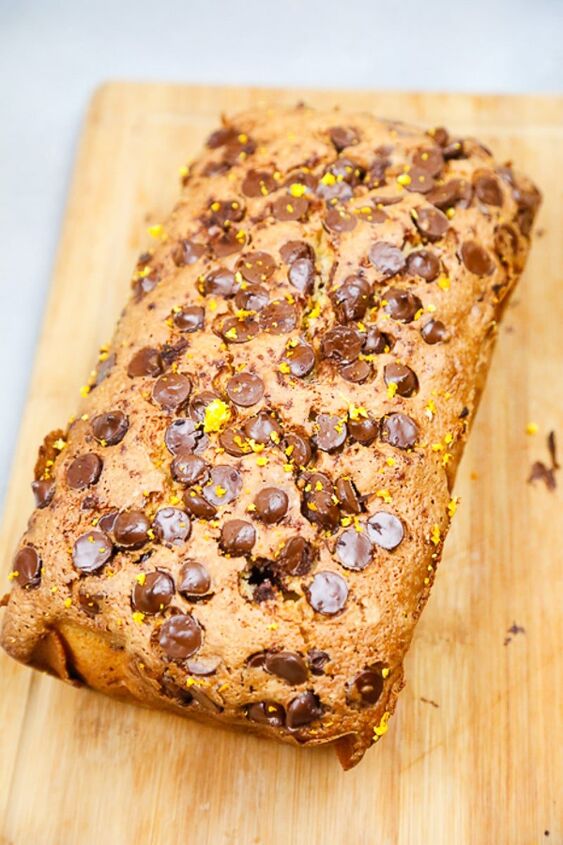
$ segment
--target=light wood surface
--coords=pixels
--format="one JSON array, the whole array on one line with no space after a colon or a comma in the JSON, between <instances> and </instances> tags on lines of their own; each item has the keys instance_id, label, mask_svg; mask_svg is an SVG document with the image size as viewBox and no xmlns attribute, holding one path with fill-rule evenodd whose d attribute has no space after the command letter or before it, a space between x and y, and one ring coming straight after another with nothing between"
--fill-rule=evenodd
<instances>
[{"instance_id":1,"label":"light wood surface","mask_svg":"<svg viewBox=\"0 0 563 845\"><path fill-rule=\"evenodd\" d=\"M406 667L407 683L388 733L355 770L343 774L332 750L301 751L113 701L89 691L73 689L0 656L0 842L4 845L279 845L506 845L562 842L562 580L561 493L525 483L532 460L547 458L545 438L551 428L562 436L563 264L562 236L563 102L555 98L270 90L110 83L94 94L82 137L45 319L8 493L2 533L2 580L5 585L12 552L32 506L29 484L37 446L46 431L59 425L74 411L79 388L93 364L98 346L107 341L126 294L135 257L148 242L147 224L161 219L177 197L177 169L196 151L223 111L240 110L261 101L341 105L478 135L501 158L511 159L536 180L544 194L538 236L524 277L505 316L490 377L455 490L462 497L430 602L418 627ZM530 420L540 425L535 437L524 433ZM506 634L515 621L526 633Z\"/></svg>"}]
</instances>

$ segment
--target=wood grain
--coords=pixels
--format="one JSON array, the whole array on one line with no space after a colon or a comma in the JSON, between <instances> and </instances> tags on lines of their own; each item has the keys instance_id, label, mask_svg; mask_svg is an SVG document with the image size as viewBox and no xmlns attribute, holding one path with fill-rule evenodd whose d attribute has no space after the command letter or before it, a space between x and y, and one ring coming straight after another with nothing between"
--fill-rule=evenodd
<instances>
[{"instance_id":1,"label":"wood grain","mask_svg":"<svg viewBox=\"0 0 563 845\"><path fill-rule=\"evenodd\" d=\"M75 409L78 389L94 362L96 349L108 339L127 292L133 260L147 243L146 226L162 217L177 196L177 169L197 150L223 110L234 111L262 102L334 103L429 125L444 123L461 134L476 134L502 158L512 159L535 179L545 194L538 235L526 273L507 312L489 381L462 467L456 491L462 498L432 596L420 623L407 662L407 685L387 736L352 773L342 773L331 750L303 752L109 700L89 691L71 689L0 656L0 841L6 845L176 844L191 841L206 845L350 844L355 845L521 845L563 842L561 799L562 627L561 494L525 483L532 460L546 459L545 434L554 427L562 435L563 265L561 203L563 164L562 102L555 98L242 89L110 83L95 93L86 121L8 495L2 532L4 584L13 549L32 506L29 484L36 448L45 432L63 422ZM504 644L513 621L526 629ZM524 433L530 419L540 424L535 438Z\"/></svg>"}]
</instances>

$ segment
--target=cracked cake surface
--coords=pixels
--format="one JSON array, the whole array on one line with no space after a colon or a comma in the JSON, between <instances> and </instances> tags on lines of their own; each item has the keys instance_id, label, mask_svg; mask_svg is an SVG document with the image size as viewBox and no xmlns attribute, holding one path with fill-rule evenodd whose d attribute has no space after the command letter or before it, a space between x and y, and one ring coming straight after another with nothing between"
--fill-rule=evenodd
<instances>
[{"instance_id":1,"label":"cracked cake surface","mask_svg":"<svg viewBox=\"0 0 563 845\"><path fill-rule=\"evenodd\" d=\"M132 294L71 423L47 436L39 451L33 484L36 506L15 554L0 643L12 657L70 681L203 720L214 720L303 746L333 742L343 765L350 768L385 731L403 683L403 660L432 583L457 500L452 490L457 465L481 394L501 313L525 263L540 192L473 139L451 137L442 127L426 131L364 114L299 107L250 111L224 120L199 157L183 169L181 198L167 220L150 228L155 247L140 256L132 278Z\"/></svg>"}]
</instances>

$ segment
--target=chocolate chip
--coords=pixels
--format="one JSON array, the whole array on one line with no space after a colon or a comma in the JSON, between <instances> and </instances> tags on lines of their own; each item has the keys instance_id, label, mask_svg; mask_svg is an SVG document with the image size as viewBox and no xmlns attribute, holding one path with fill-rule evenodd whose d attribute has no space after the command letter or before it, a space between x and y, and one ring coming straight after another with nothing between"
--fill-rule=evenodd
<instances>
[{"instance_id":1,"label":"chocolate chip","mask_svg":"<svg viewBox=\"0 0 563 845\"><path fill-rule=\"evenodd\" d=\"M161 374L164 370L163 363L158 350L150 347L145 347L138 351L129 362L127 372L129 377L139 377L146 376L155 377Z\"/></svg>"},{"instance_id":2,"label":"chocolate chip","mask_svg":"<svg viewBox=\"0 0 563 845\"><path fill-rule=\"evenodd\" d=\"M198 444L201 439L201 432L196 428L196 424L192 419L184 418L179 418L170 423L165 432L164 441L170 453L174 455L181 452L195 451Z\"/></svg>"},{"instance_id":3,"label":"chocolate chip","mask_svg":"<svg viewBox=\"0 0 563 845\"><path fill-rule=\"evenodd\" d=\"M211 578L208 570L205 565L195 560L188 559L184 562L180 570L180 577L178 585L178 591L187 598L200 597L209 593L211 586Z\"/></svg>"},{"instance_id":4,"label":"chocolate chip","mask_svg":"<svg viewBox=\"0 0 563 845\"><path fill-rule=\"evenodd\" d=\"M362 509L361 501L357 490L351 479L343 476L336 481L335 490L341 509L348 513L357 514L361 513Z\"/></svg>"},{"instance_id":5,"label":"chocolate chip","mask_svg":"<svg viewBox=\"0 0 563 845\"><path fill-rule=\"evenodd\" d=\"M353 685L362 702L366 704L375 704L379 699L383 690L383 678L381 673L371 670L365 670L357 675L354 679Z\"/></svg>"},{"instance_id":6,"label":"chocolate chip","mask_svg":"<svg viewBox=\"0 0 563 845\"><path fill-rule=\"evenodd\" d=\"M358 144L359 142L359 137L357 131L350 127L337 126L339 127L332 127L329 131L330 139L337 151L340 152L347 147Z\"/></svg>"},{"instance_id":7,"label":"chocolate chip","mask_svg":"<svg viewBox=\"0 0 563 845\"><path fill-rule=\"evenodd\" d=\"M187 377L179 373L172 372L165 375L160 376L155 383L152 392L153 400L160 405L163 410L171 412L180 410L185 405L189 398L191 391L191 382Z\"/></svg>"},{"instance_id":8,"label":"chocolate chip","mask_svg":"<svg viewBox=\"0 0 563 845\"><path fill-rule=\"evenodd\" d=\"M493 174L488 173L484 173L477 176L474 180L475 193L478 199L485 204L499 207L503 205L503 195L502 190L497 179Z\"/></svg>"},{"instance_id":9,"label":"chocolate chip","mask_svg":"<svg viewBox=\"0 0 563 845\"><path fill-rule=\"evenodd\" d=\"M314 280L315 270L313 261L307 257L298 258L290 265L288 273L288 279L292 286L298 290L302 294L307 296L313 292L314 286Z\"/></svg>"},{"instance_id":10,"label":"chocolate chip","mask_svg":"<svg viewBox=\"0 0 563 845\"><path fill-rule=\"evenodd\" d=\"M379 433L379 429L377 423L370 418L359 418L356 420L349 419L347 424L350 437L363 445L369 445L375 440Z\"/></svg>"},{"instance_id":11,"label":"chocolate chip","mask_svg":"<svg viewBox=\"0 0 563 845\"><path fill-rule=\"evenodd\" d=\"M245 555L251 551L256 541L256 532L254 527L251 523L238 519L233 519L224 523L221 530L220 545L223 550L228 553L237 556Z\"/></svg>"},{"instance_id":12,"label":"chocolate chip","mask_svg":"<svg viewBox=\"0 0 563 845\"><path fill-rule=\"evenodd\" d=\"M221 398L218 394L212 391L203 391L192 396L189 405L189 415L195 422L200 424L204 422L206 410L209 405L215 401Z\"/></svg>"},{"instance_id":13,"label":"chocolate chip","mask_svg":"<svg viewBox=\"0 0 563 845\"><path fill-rule=\"evenodd\" d=\"M363 383L368 379L371 373L371 366L366 360L358 360L350 364L345 365L340 368L340 373L345 380L354 383Z\"/></svg>"},{"instance_id":14,"label":"chocolate chip","mask_svg":"<svg viewBox=\"0 0 563 845\"><path fill-rule=\"evenodd\" d=\"M179 452L171 463L171 473L173 478L178 482L187 486L191 486L207 478L208 465L202 458L188 452Z\"/></svg>"},{"instance_id":15,"label":"chocolate chip","mask_svg":"<svg viewBox=\"0 0 563 845\"><path fill-rule=\"evenodd\" d=\"M431 319L421 328L421 335L424 341L429 344L434 344L447 339L447 329L442 321Z\"/></svg>"},{"instance_id":16,"label":"chocolate chip","mask_svg":"<svg viewBox=\"0 0 563 845\"><path fill-rule=\"evenodd\" d=\"M392 348L394 341L391 336L382 332L374 325L368 325L364 336L362 350L366 354L380 354L388 351Z\"/></svg>"},{"instance_id":17,"label":"chocolate chip","mask_svg":"<svg viewBox=\"0 0 563 845\"><path fill-rule=\"evenodd\" d=\"M256 145L254 141L243 133L239 133L236 138L228 142L224 154L224 159L228 165L235 165L243 162L256 150Z\"/></svg>"},{"instance_id":18,"label":"chocolate chip","mask_svg":"<svg viewBox=\"0 0 563 845\"><path fill-rule=\"evenodd\" d=\"M323 710L320 704L319 696L310 691L306 691L290 701L287 710L287 727L291 730L296 730L322 717Z\"/></svg>"},{"instance_id":19,"label":"chocolate chip","mask_svg":"<svg viewBox=\"0 0 563 845\"><path fill-rule=\"evenodd\" d=\"M260 171L252 169L247 172L241 187L242 192L245 196L254 198L259 197L266 196L277 189L277 185L276 181L270 173L266 171Z\"/></svg>"},{"instance_id":20,"label":"chocolate chip","mask_svg":"<svg viewBox=\"0 0 563 845\"><path fill-rule=\"evenodd\" d=\"M158 635L159 643L168 658L174 660L183 660L191 656L201 647L202 639L201 629L192 614L177 614L167 619L161 627Z\"/></svg>"},{"instance_id":21,"label":"chocolate chip","mask_svg":"<svg viewBox=\"0 0 563 845\"><path fill-rule=\"evenodd\" d=\"M188 659L186 662L186 669L190 674L200 676L207 676L215 674L221 663L221 658L217 656L207 656L194 659Z\"/></svg>"},{"instance_id":22,"label":"chocolate chip","mask_svg":"<svg viewBox=\"0 0 563 845\"><path fill-rule=\"evenodd\" d=\"M444 158L440 149L435 146L430 148L423 148L417 151L413 157L413 165L417 168L427 171L432 176L438 176L444 165Z\"/></svg>"},{"instance_id":23,"label":"chocolate chip","mask_svg":"<svg viewBox=\"0 0 563 845\"><path fill-rule=\"evenodd\" d=\"M279 522L286 515L289 505L289 500L287 495L284 490L274 487L266 487L259 491L254 498L254 503L256 507L256 517L267 524L273 524Z\"/></svg>"},{"instance_id":24,"label":"chocolate chip","mask_svg":"<svg viewBox=\"0 0 563 845\"><path fill-rule=\"evenodd\" d=\"M40 509L47 507L52 500L55 492L55 483L53 479L38 479L31 484L35 500L35 506Z\"/></svg>"},{"instance_id":25,"label":"chocolate chip","mask_svg":"<svg viewBox=\"0 0 563 845\"><path fill-rule=\"evenodd\" d=\"M284 437L283 446L284 453L289 461L298 467L304 467L311 461L312 455L312 448L310 442L307 438L295 433L289 433Z\"/></svg>"},{"instance_id":26,"label":"chocolate chip","mask_svg":"<svg viewBox=\"0 0 563 845\"><path fill-rule=\"evenodd\" d=\"M449 143L443 147L443 155L446 160L465 158L466 157L463 140L459 139L451 139Z\"/></svg>"},{"instance_id":27,"label":"chocolate chip","mask_svg":"<svg viewBox=\"0 0 563 845\"><path fill-rule=\"evenodd\" d=\"M303 538L299 536L293 536L286 541L279 554L276 562L282 570L284 574L292 576L301 576L309 573L313 563L314 551L311 545Z\"/></svg>"},{"instance_id":28,"label":"chocolate chip","mask_svg":"<svg viewBox=\"0 0 563 845\"><path fill-rule=\"evenodd\" d=\"M172 256L174 263L179 267L194 264L205 252L205 247L203 244L199 244L189 239L182 239L173 251Z\"/></svg>"},{"instance_id":29,"label":"chocolate chip","mask_svg":"<svg viewBox=\"0 0 563 845\"><path fill-rule=\"evenodd\" d=\"M397 386L396 393L403 397L411 397L418 389L418 380L416 375L412 369L405 365L395 363L391 363L384 366L384 378L386 385L394 384Z\"/></svg>"},{"instance_id":30,"label":"chocolate chip","mask_svg":"<svg viewBox=\"0 0 563 845\"><path fill-rule=\"evenodd\" d=\"M203 295L218 296L225 298L229 298L234 296L238 289L239 285L235 278L234 273L225 268L218 268L202 278L199 284L200 290Z\"/></svg>"},{"instance_id":31,"label":"chocolate chip","mask_svg":"<svg viewBox=\"0 0 563 845\"><path fill-rule=\"evenodd\" d=\"M337 416L322 413L317 416L315 423L315 432L313 436L313 441L320 451L330 452L334 451L343 445L347 436L347 427L345 422Z\"/></svg>"},{"instance_id":32,"label":"chocolate chip","mask_svg":"<svg viewBox=\"0 0 563 845\"><path fill-rule=\"evenodd\" d=\"M417 441L419 432L417 424L408 416L400 413L392 413L384 417L381 421L381 438L382 440L397 448L406 449L413 447Z\"/></svg>"},{"instance_id":33,"label":"chocolate chip","mask_svg":"<svg viewBox=\"0 0 563 845\"><path fill-rule=\"evenodd\" d=\"M370 541L364 532L360 533L354 528L350 528L341 533L336 544L335 551L339 561L346 569L355 570L362 570L371 562L372 556L372 546Z\"/></svg>"},{"instance_id":34,"label":"chocolate chip","mask_svg":"<svg viewBox=\"0 0 563 845\"><path fill-rule=\"evenodd\" d=\"M314 191L317 185L318 180L316 176L311 172L309 168L299 170L290 172L290 173L284 183L284 186L290 186L294 184L304 185L309 192Z\"/></svg>"},{"instance_id":35,"label":"chocolate chip","mask_svg":"<svg viewBox=\"0 0 563 845\"><path fill-rule=\"evenodd\" d=\"M174 594L174 582L171 576L164 572L156 570L143 575L140 581L138 577L133 589L132 598L132 604L135 610L139 611L146 614L155 614L163 610L169 605Z\"/></svg>"},{"instance_id":36,"label":"chocolate chip","mask_svg":"<svg viewBox=\"0 0 563 845\"><path fill-rule=\"evenodd\" d=\"M266 651L262 651L250 655L246 661L246 665L250 668L258 668L263 669L267 653Z\"/></svg>"},{"instance_id":37,"label":"chocolate chip","mask_svg":"<svg viewBox=\"0 0 563 845\"><path fill-rule=\"evenodd\" d=\"M307 376L314 368L315 364L315 354L313 348L305 342L299 342L297 345L288 347L282 360L289 366L291 375L300 378Z\"/></svg>"},{"instance_id":38,"label":"chocolate chip","mask_svg":"<svg viewBox=\"0 0 563 845\"><path fill-rule=\"evenodd\" d=\"M312 649L307 652L310 671L313 675L318 676L324 674L324 667L329 662L330 658L327 652L316 649Z\"/></svg>"},{"instance_id":39,"label":"chocolate chip","mask_svg":"<svg viewBox=\"0 0 563 845\"><path fill-rule=\"evenodd\" d=\"M295 305L291 304L285 299L271 301L260 313L259 316L260 327L266 332L277 335L289 333L297 327L298 323L299 312Z\"/></svg>"},{"instance_id":40,"label":"chocolate chip","mask_svg":"<svg viewBox=\"0 0 563 845\"><path fill-rule=\"evenodd\" d=\"M142 511L134 510L121 511L116 517L111 528L116 545L127 548L138 548L148 541L149 537L148 532L150 528L150 521Z\"/></svg>"},{"instance_id":41,"label":"chocolate chip","mask_svg":"<svg viewBox=\"0 0 563 845\"><path fill-rule=\"evenodd\" d=\"M360 320L364 317L370 303L371 293L371 289L367 280L357 275L353 275L346 278L340 287L335 290L331 293L331 297L339 322L345 322L354 320Z\"/></svg>"},{"instance_id":42,"label":"chocolate chip","mask_svg":"<svg viewBox=\"0 0 563 845\"><path fill-rule=\"evenodd\" d=\"M235 140L239 134L239 130L231 126L223 126L211 133L207 139L206 146L211 149L215 149L225 145L229 142Z\"/></svg>"},{"instance_id":43,"label":"chocolate chip","mask_svg":"<svg viewBox=\"0 0 563 845\"><path fill-rule=\"evenodd\" d=\"M30 546L25 546L19 550L14 559L13 566L13 572L17 573L16 580L20 587L31 588L38 586L41 580L41 574L42 562L40 557L36 550Z\"/></svg>"},{"instance_id":44,"label":"chocolate chip","mask_svg":"<svg viewBox=\"0 0 563 845\"><path fill-rule=\"evenodd\" d=\"M276 268L276 262L269 253L257 251L243 255L239 261L238 265L238 269L245 280L252 283L262 283L268 280L273 274Z\"/></svg>"},{"instance_id":45,"label":"chocolate chip","mask_svg":"<svg viewBox=\"0 0 563 845\"><path fill-rule=\"evenodd\" d=\"M480 276L486 276L492 274L495 268L494 262L486 250L475 241L466 241L462 244L461 251L461 256L464 264L469 271L474 274Z\"/></svg>"},{"instance_id":46,"label":"chocolate chip","mask_svg":"<svg viewBox=\"0 0 563 845\"><path fill-rule=\"evenodd\" d=\"M210 247L216 259L223 259L242 250L246 243L247 237L244 230L238 230L232 228L213 236L210 242Z\"/></svg>"},{"instance_id":47,"label":"chocolate chip","mask_svg":"<svg viewBox=\"0 0 563 845\"><path fill-rule=\"evenodd\" d=\"M362 349L364 339L358 329L349 325L337 325L326 333L322 339L322 352L325 357L334 359L343 364L351 363L357 359Z\"/></svg>"},{"instance_id":48,"label":"chocolate chip","mask_svg":"<svg viewBox=\"0 0 563 845\"><path fill-rule=\"evenodd\" d=\"M203 495L206 501L215 507L222 506L231 502L240 494L242 487L242 478L240 474L234 467L227 465L217 465L212 469L209 482L203 489Z\"/></svg>"},{"instance_id":49,"label":"chocolate chip","mask_svg":"<svg viewBox=\"0 0 563 845\"><path fill-rule=\"evenodd\" d=\"M111 411L94 417L91 422L92 433L95 439L103 445L110 446L116 445L123 439L129 428L129 422L127 417L122 411Z\"/></svg>"},{"instance_id":50,"label":"chocolate chip","mask_svg":"<svg viewBox=\"0 0 563 845\"><path fill-rule=\"evenodd\" d=\"M240 318L232 317L224 320L220 329L220 333L223 339L228 343L245 343L250 341L259 333L260 329L258 322L251 317Z\"/></svg>"},{"instance_id":51,"label":"chocolate chip","mask_svg":"<svg viewBox=\"0 0 563 845\"><path fill-rule=\"evenodd\" d=\"M329 571L319 571L314 577L312 581L305 589L308 602L315 611L329 616L334 615L342 611L345 606L348 596L348 587L344 578L335 572Z\"/></svg>"},{"instance_id":52,"label":"chocolate chip","mask_svg":"<svg viewBox=\"0 0 563 845\"><path fill-rule=\"evenodd\" d=\"M328 167L325 172L331 173L336 179L336 184L347 184L353 187L360 184L363 180L365 175L365 169L358 163L347 157L341 156Z\"/></svg>"},{"instance_id":53,"label":"chocolate chip","mask_svg":"<svg viewBox=\"0 0 563 845\"><path fill-rule=\"evenodd\" d=\"M236 199L232 200L215 200L210 204L209 225L213 225L222 227L229 223L240 222L243 218L245 214L244 202Z\"/></svg>"},{"instance_id":54,"label":"chocolate chip","mask_svg":"<svg viewBox=\"0 0 563 845\"><path fill-rule=\"evenodd\" d=\"M256 415L247 419L244 424L243 429L246 436L259 444L270 445L274 442L278 442L282 432L282 428L275 418L265 411L261 411Z\"/></svg>"},{"instance_id":55,"label":"chocolate chip","mask_svg":"<svg viewBox=\"0 0 563 845\"><path fill-rule=\"evenodd\" d=\"M294 197L287 193L275 200L272 210L274 217L281 221L286 221L301 220L305 218L309 204L308 200L304 197Z\"/></svg>"},{"instance_id":56,"label":"chocolate chip","mask_svg":"<svg viewBox=\"0 0 563 845\"><path fill-rule=\"evenodd\" d=\"M205 320L205 309L199 306L186 306L174 314L173 320L174 324L179 331L187 333L192 333L197 331L203 329Z\"/></svg>"},{"instance_id":57,"label":"chocolate chip","mask_svg":"<svg viewBox=\"0 0 563 845\"><path fill-rule=\"evenodd\" d=\"M106 534L97 530L92 530L81 535L75 542L73 548L73 563L76 569L87 574L93 573L100 569L111 557L113 550L112 544Z\"/></svg>"},{"instance_id":58,"label":"chocolate chip","mask_svg":"<svg viewBox=\"0 0 563 845\"><path fill-rule=\"evenodd\" d=\"M166 545L180 545L188 539L191 532L191 523L188 514L184 511L175 507L164 507L157 511L153 521L152 527L156 536L160 542Z\"/></svg>"},{"instance_id":59,"label":"chocolate chip","mask_svg":"<svg viewBox=\"0 0 563 845\"><path fill-rule=\"evenodd\" d=\"M430 241L437 241L441 239L449 227L449 223L448 219L439 209L432 207L425 207L417 210L414 220L416 226L422 237Z\"/></svg>"},{"instance_id":60,"label":"chocolate chip","mask_svg":"<svg viewBox=\"0 0 563 845\"><path fill-rule=\"evenodd\" d=\"M465 179L456 178L435 187L426 196L426 200L440 209L445 210L456 205L466 208L470 205L472 197L472 185Z\"/></svg>"},{"instance_id":61,"label":"chocolate chip","mask_svg":"<svg viewBox=\"0 0 563 845\"><path fill-rule=\"evenodd\" d=\"M428 193L433 189L435 182L431 174L425 169L419 167L413 166L407 175L410 177L409 183L405 186L408 191L424 194Z\"/></svg>"},{"instance_id":62,"label":"chocolate chip","mask_svg":"<svg viewBox=\"0 0 563 845\"><path fill-rule=\"evenodd\" d=\"M253 703L247 706L246 715L249 720L261 724L263 724L278 728L285 726L285 711L282 705L272 701L266 701Z\"/></svg>"},{"instance_id":63,"label":"chocolate chip","mask_svg":"<svg viewBox=\"0 0 563 845\"><path fill-rule=\"evenodd\" d=\"M367 533L371 541L375 544L387 550L393 550L401 543L404 537L404 528L400 519L394 515L385 511L378 511L369 518L367 522Z\"/></svg>"},{"instance_id":64,"label":"chocolate chip","mask_svg":"<svg viewBox=\"0 0 563 845\"><path fill-rule=\"evenodd\" d=\"M235 304L237 308L242 310L259 312L269 303L269 292L263 285L253 285L249 284L245 288L238 291L235 297Z\"/></svg>"},{"instance_id":65,"label":"chocolate chip","mask_svg":"<svg viewBox=\"0 0 563 845\"><path fill-rule=\"evenodd\" d=\"M280 249L280 254L282 259L286 264L290 265L299 259L309 259L313 262L315 256L314 251L310 244L303 241L295 240L286 242Z\"/></svg>"},{"instance_id":66,"label":"chocolate chip","mask_svg":"<svg viewBox=\"0 0 563 845\"><path fill-rule=\"evenodd\" d=\"M357 226L357 218L354 214L339 206L331 206L327 209L324 221L325 227L330 231L340 233L352 231Z\"/></svg>"},{"instance_id":67,"label":"chocolate chip","mask_svg":"<svg viewBox=\"0 0 563 845\"><path fill-rule=\"evenodd\" d=\"M250 372L240 372L228 380L226 387L226 392L232 402L241 407L249 407L259 402L262 398L264 394L264 383L260 377Z\"/></svg>"},{"instance_id":68,"label":"chocolate chip","mask_svg":"<svg viewBox=\"0 0 563 845\"><path fill-rule=\"evenodd\" d=\"M234 457L241 457L251 452L251 448L242 429L236 428L229 428L222 431L219 435L219 444L228 454Z\"/></svg>"},{"instance_id":69,"label":"chocolate chip","mask_svg":"<svg viewBox=\"0 0 563 845\"><path fill-rule=\"evenodd\" d=\"M111 534L113 532L113 528L118 515L119 511L114 509L106 513L99 518L97 526L100 530L107 534Z\"/></svg>"},{"instance_id":70,"label":"chocolate chip","mask_svg":"<svg viewBox=\"0 0 563 845\"><path fill-rule=\"evenodd\" d=\"M95 593L94 595L89 592L82 586L78 592L78 603L79 607L85 614L91 618L93 618L101 612L101 608L99 599L103 597Z\"/></svg>"},{"instance_id":71,"label":"chocolate chip","mask_svg":"<svg viewBox=\"0 0 563 845\"><path fill-rule=\"evenodd\" d=\"M391 316L391 318L404 323L408 323L412 321L419 310L422 309L422 302L416 295L407 290L396 288L390 288L382 295L385 302L384 311Z\"/></svg>"},{"instance_id":72,"label":"chocolate chip","mask_svg":"<svg viewBox=\"0 0 563 845\"><path fill-rule=\"evenodd\" d=\"M410 274L419 276L423 278L428 282L435 280L439 276L440 270L440 262L438 257L432 251L425 249L420 249L409 254L407 260L407 269Z\"/></svg>"},{"instance_id":73,"label":"chocolate chip","mask_svg":"<svg viewBox=\"0 0 563 845\"><path fill-rule=\"evenodd\" d=\"M192 490L188 490L184 495L184 503L187 511L194 517L207 520L212 519L216 516L217 510L214 506L206 501L201 495L197 494Z\"/></svg>"},{"instance_id":74,"label":"chocolate chip","mask_svg":"<svg viewBox=\"0 0 563 845\"><path fill-rule=\"evenodd\" d=\"M304 660L299 654L292 652L271 652L266 655L265 662L265 669L269 672L281 678L292 685L298 685L304 683L308 677L308 671L307 666Z\"/></svg>"},{"instance_id":75,"label":"chocolate chip","mask_svg":"<svg viewBox=\"0 0 563 845\"><path fill-rule=\"evenodd\" d=\"M95 484L98 482L103 466L102 460L97 454L89 453L77 457L72 461L67 470L66 475L67 484L74 489L80 490Z\"/></svg>"},{"instance_id":76,"label":"chocolate chip","mask_svg":"<svg viewBox=\"0 0 563 845\"><path fill-rule=\"evenodd\" d=\"M372 245L369 252L369 258L374 267L378 270L384 279L389 278L403 271L406 265L406 260L401 250L396 246L388 242L380 241Z\"/></svg>"}]
</instances>

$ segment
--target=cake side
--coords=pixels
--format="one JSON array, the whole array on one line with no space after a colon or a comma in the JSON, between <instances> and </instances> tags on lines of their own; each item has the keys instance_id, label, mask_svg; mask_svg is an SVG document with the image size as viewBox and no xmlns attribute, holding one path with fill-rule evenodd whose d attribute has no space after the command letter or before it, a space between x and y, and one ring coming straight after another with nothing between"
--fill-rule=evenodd
<instances>
[{"instance_id":1,"label":"cake side","mask_svg":"<svg viewBox=\"0 0 563 845\"><path fill-rule=\"evenodd\" d=\"M46 439L39 456L34 487L37 503L14 563L13 587L3 622L2 645L15 658L109 693L307 745L338 740L343 764L352 765L384 730L402 684L402 662L430 589L455 502L450 489L487 370L500 313L524 265L539 195L531 183L496 163L477 141L449 138L445 130L422 131L362 114L326 113L301 108L240 114L210 137L207 150L186 171L182 196L168 221L155 228L156 248L140 258L133 280L133 294L74 422Z\"/></svg>"}]
</instances>

